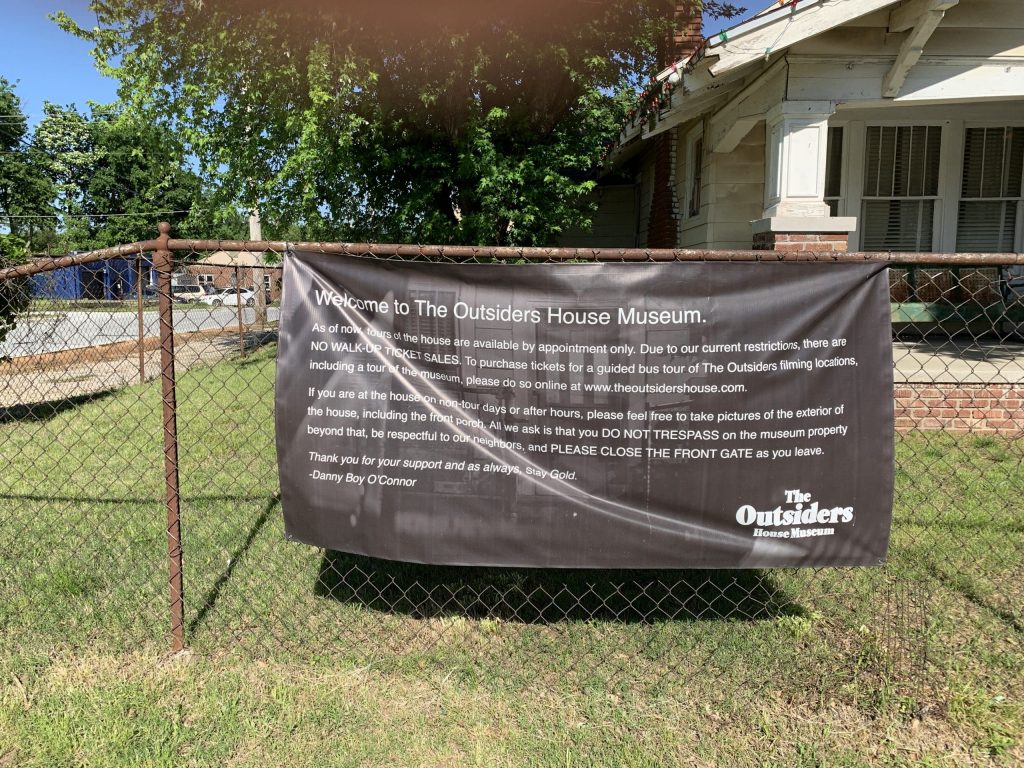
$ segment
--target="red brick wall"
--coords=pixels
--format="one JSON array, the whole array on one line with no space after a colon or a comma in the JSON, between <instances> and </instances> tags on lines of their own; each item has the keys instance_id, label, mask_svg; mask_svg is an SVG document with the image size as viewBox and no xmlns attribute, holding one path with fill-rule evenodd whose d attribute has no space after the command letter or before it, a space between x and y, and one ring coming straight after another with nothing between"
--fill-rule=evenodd
<instances>
[{"instance_id":1,"label":"red brick wall","mask_svg":"<svg viewBox=\"0 0 1024 768\"><path fill-rule=\"evenodd\" d=\"M654 162L654 177L651 207L648 219L647 248L674 248L678 246L677 233L679 213L675 192L675 130L670 130L656 136L653 142ZM663 67L667 67L698 49L703 41L700 3L692 0L675 0L672 6L674 32L659 47L658 56Z\"/></svg>"},{"instance_id":2,"label":"red brick wall","mask_svg":"<svg viewBox=\"0 0 1024 768\"><path fill-rule=\"evenodd\" d=\"M675 165L674 131L669 131L654 137L654 187L648 224L647 248L675 248L677 244L678 205L674 191L673 177Z\"/></svg>"},{"instance_id":3,"label":"red brick wall","mask_svg":"<svg viewBox=\"0 0 1024 768\"><path fill-rule=\"evenodd\" d=\"M1004 436L1024 436L1024 385L916 384L899 384L895 391L896 430L903 433L912 430L940 430Z\"/></svg>"},{"instance_id":4,"label":"red brick wall","mask_svg":"<svg viewBox=\"0 0 1024 768\"><path fill-rule=\"evenodd\" d=\"M753 250L767 250L791 252L800 251L838 251L845 252L848 248L848 233L788 233L762 232L754 235L753 242Z\"/></svg>"}]
</instances>

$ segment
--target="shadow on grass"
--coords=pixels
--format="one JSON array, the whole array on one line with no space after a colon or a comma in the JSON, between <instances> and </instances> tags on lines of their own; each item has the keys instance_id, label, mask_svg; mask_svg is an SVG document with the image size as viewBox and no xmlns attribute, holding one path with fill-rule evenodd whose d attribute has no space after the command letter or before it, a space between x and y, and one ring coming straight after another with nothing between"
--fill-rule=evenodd
<instances>
[{"instance_id":1,"label":"shadow on grass","mask_svg":"<svg viewBox=\"0 0 1024 768\"><path fill-rule=\"evenodd\" d=\"M785 615L805 615L805 611L785 594L771 573L755 570L580 570L467 567L418 565L325 551L314 592L319 596L383 612L404 614L414 618L464 617L497 619L526 624L597 620L621 623L651 623L667 621L763 620Z\"/></svg>"},{"instance_id":2,"label":"shadow on grass","mask_svg":"<svg viewBox=\"0 0 1024 768\"><path fill-rule=\"evenodd\" d=\"M272 330L259 331L253 330L247 330L244 334L244 344L246 352L250 354L259 350L277 343L278 339L278 330ZM261 359L251 359L247 358L235 362L236 366L241 368L256 364L261 364L265 361Z\"/></svg>"},{"instance_id":3,"label":"shadow on grass","mask_svg":"<svg viewBox=\"0 0 1024 768\"><path fill-rule=\"evenodd\" d=\"M56 400L0 407L0 424L4 424L29 421L36 422L45 422L65 412L94 402L103 400L121 392L123 388L110 388L108 389Z\"/></svg>"},{"instance_id":4,"label":"shadow on grass","mask_svg":"<svg viewBox=\"0 0 1024 768\"><path fill-rule=\"evenodd\" d=\"M949 590L960 595L978 608L989 613L1012 630L1019 634L1024 634L1024 624L1019 617L1013 612L997 605L989 598L982 594L975 584L972 577L963 573L954 575L946 572L932 562L928 567L932 577Z\"/></svg>"},{"instance_id":5,"label":"shadow on grass","mask_svg":"<svg viewBox=\"0 0 1024 768\"><path fill-rule=\"evenodd\" d=\"M188 624L187 631L191 633L203 622L206 617L214 608L222 591L230 580L237 566L245 557L252 545L271 517L272 512L279 506L280 502L278 495L268 500L262 512L253 522L244 541L232 552L226 568L218 577L210 589L202 599L201 606L196 615Z\"/></svg>"}]
</instances>

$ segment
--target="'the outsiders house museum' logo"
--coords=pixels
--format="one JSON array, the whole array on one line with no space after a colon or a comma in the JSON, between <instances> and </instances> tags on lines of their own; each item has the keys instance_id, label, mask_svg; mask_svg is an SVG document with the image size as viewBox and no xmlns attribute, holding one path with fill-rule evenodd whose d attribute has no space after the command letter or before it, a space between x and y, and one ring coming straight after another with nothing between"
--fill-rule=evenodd
<instances>
[{"instance_id":1,"label":"'the outsiders house museum' logo","mask_svg":"<svg viewBox=\"0 0 1024 768\"><path fill-rule=\"evenodd\" d=\"M854 510L852 506L841 506L829 507L820 505L818 501L812 501L812 493L795 490L784 490L785 499L783 504L767 510L758 510L752 505L746 504L738 508L735 516L738 523L743 526L755 526L752 536L790 539L834 535L836 531L834 526L852 523L854 518ZM819 526L807 528L796 526Z\"/></svg>"}]
</instances>

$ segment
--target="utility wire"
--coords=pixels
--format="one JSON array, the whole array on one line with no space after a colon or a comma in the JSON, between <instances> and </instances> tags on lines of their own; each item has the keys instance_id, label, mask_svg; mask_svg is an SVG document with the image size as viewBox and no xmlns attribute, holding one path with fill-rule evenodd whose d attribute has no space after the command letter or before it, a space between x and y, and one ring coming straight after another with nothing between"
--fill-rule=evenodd
<instances>
[{"instance_id":1,"label":"utility wire","mask_svg":"<svg viewBox=\"0 0 1024 768\"><path fill-rule=\"evenodd\" d=\"M166 215L192 212L191 208L175 210L154 211L135 213L78 213L56 214L0 214L0 219L4 218L9 219L52 219L75 218L104 218L149 216ZM202 209L195 212L204 212Z\"/></svg>"}]
</instances>

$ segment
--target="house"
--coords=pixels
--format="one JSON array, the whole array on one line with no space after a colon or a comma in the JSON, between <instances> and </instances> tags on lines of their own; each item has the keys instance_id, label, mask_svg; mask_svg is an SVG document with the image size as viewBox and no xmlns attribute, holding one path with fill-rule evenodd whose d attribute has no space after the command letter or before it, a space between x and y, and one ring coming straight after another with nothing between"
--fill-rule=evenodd
<instances>
[{"instance_id":1,"label":"house","mask_svg":"<svg viewBox=\"0 0 1024 768\"><path fill-rule=\"evenodd\" d=\"M675 49L626 122L608 164L607 183L598 189L594 227L563 242L584 247L685 248L727 250L1024 253L1024 0L777 0L758 14L705 40L686 2L677 3ZM963 430L1019 436L1024 379L1016 345L999 345L1024 332L1024 303L1014 297L1011 268L891 268L897 428ZM934 331L942 338L932 343L919 337Z\"/></svg>"},{"instance_id":2,"label":"house","mask_svg":"<svg viewBox=\"0 0 1024 768\"><path fill-rule=\"evenodd\" d=\"M653 81L623 129L610 163L618 178L634 182L600 187L593 230L566 242L583 246L735 249L954 252L1021 252L1024 246L1024 4L1021 0L784 0L706 41L691 33L695 19L683 19L676 56ZM949 270L906 270L893 281L893 301L935 301L939 296L998 301L997 280L980 270L961 277Z\"/></svg>"},{"instance_id":3,"label":"house","mask_svg":"<svg viewBox=\"0 0 1024 768\"><path fill-rule=\"evenodd\" d=\"M260 269L263 273L263 285L270 301L280 300L283 268L280 262L270 264L266 254L247 251L231 251L219 250L194 263L187 264L178 279L182 283L195 281L202 285L208 284L218 289L235 287L252 288L255 270Z\"/></svg>"},{"instance_id":4,"label":"house","mask_svg":"<svg viewBox=\"0 0 1024 768\"><path fill-rule=\"evenodd\" d=\"M71 266L34 275L31 279L32 295L37 298L71 300L116 300L135 298L137 288L137 266L141 267L142 288L154 287L156 274L153 270L152 257L147 253L139 259L111 258L87 264Z\"/></svg>"}]
</instances>

